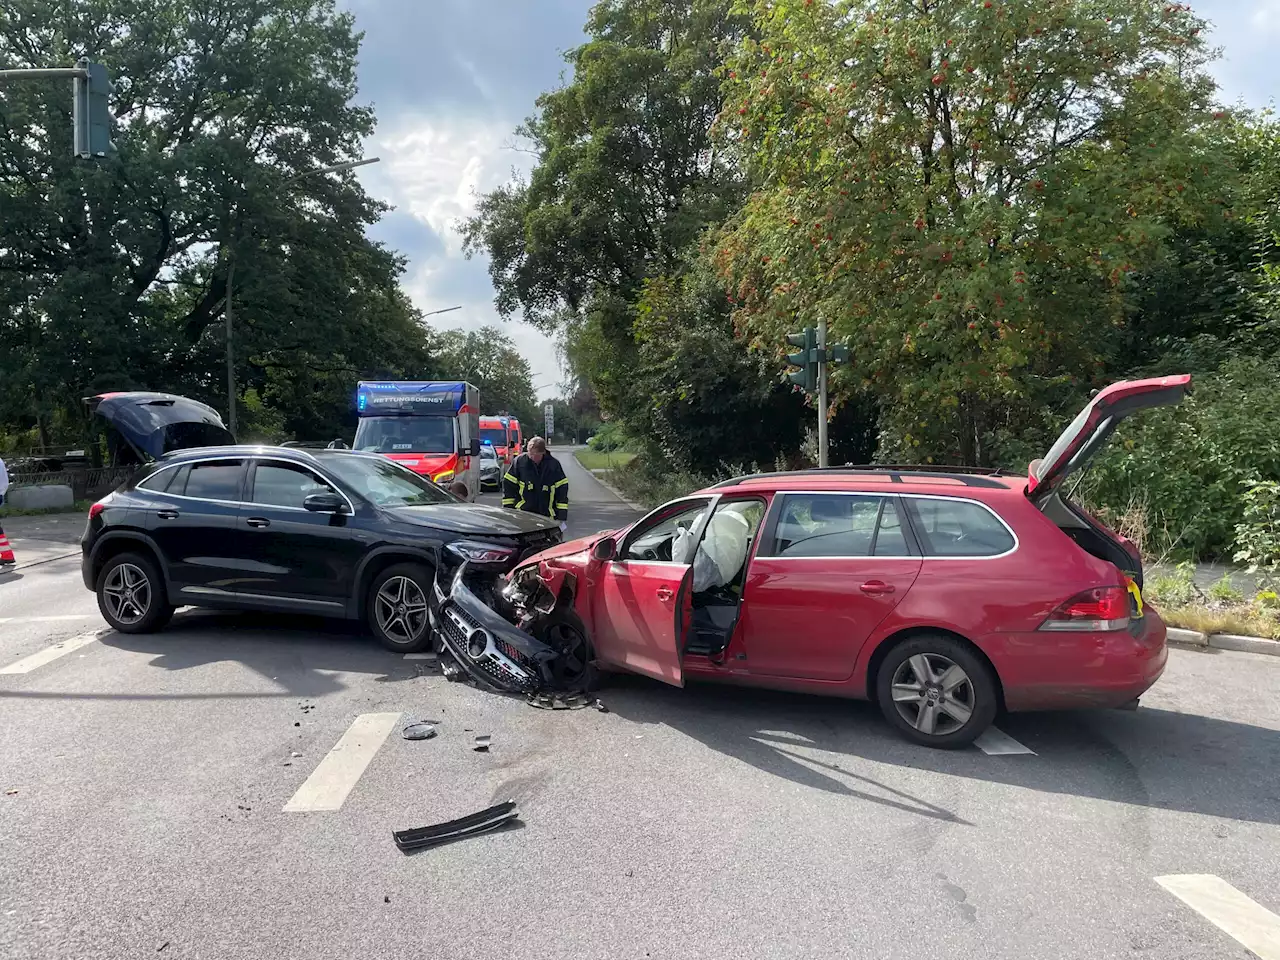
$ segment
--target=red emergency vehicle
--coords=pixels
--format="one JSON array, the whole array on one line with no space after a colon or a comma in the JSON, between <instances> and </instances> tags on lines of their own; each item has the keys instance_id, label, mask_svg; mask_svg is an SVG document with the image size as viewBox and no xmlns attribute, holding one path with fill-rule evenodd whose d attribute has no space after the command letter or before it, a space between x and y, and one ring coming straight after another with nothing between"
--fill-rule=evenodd
<instances>
[{"instance_id":1,"label":"red emergency vehicle","mask_svg":"<svg viewBox=\"0 0 1280 960\"><path fill-rule=\"evenodd\" d=\"M356 405L358 424L353 447L358 450L379 453L444 486L458 479L466 483L469 499L474 500L480 484L479 466L480 438L478 389L469 383L456 381L360 381L357 386Z\"/></svg>"}]
</instances>

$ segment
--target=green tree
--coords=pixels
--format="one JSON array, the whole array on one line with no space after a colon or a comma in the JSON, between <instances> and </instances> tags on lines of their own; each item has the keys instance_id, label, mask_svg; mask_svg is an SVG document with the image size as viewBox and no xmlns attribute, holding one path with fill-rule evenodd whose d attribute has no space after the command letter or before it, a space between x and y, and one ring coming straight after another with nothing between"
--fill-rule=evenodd
<instances>
[{"instance_id":1,"label":"green tree","mask_svg":"<svg viewBox=\"0 0 1280 960\"><path fill-rule=\"evenodd\" d=\"M730 12L730 0L604 0L592 8L586 27L588 42L566 54L574 76L570 83L537 99L538 113L519 129L538 159L530 176L482 197L476 216L462 226L467 252L487 254L499 311L506 316L517 312L542 329L562 335L569 365L590 384L605 412L628 419L644 418L655 399L633 374L642 362L636 331L636 307L647 279L678 276L685 268L687 253L707 225L718 222L735 209L743 193L736 164L710 137L711 126L724 104L717 69L748 28L748 19ZM752 416L743 396L742 416Z\"/></svg>"},{"instance_id":2,"label":"green tree","mask_svg":"<svg viewBox=\"0 0 1280 960\"><path fill-rule=\"evenodd\" d=\"M732 289L738 323L782 349L785 330L823 316L852 346L853 362L836 382L840 390L872 390L880 399L884 457L986 463L1000 461L1005 438L1048 432L1047 405L1070 404L1107 368L1115 332L1126 326L1133 272L1160 262L1174 229L1214 229L1230 196L1230 166L1205 131L1216 124L1199 20L1184 5L1135 0L914 0L887 7L872 0L757 2L750 4L760 37L746 39L728 69L734 98L722 115L723 137L745 153L756 190L717 246L718 265Z\"/></svg>"},{"instance_id":3,"label":"green tree","mask_svg":"<svg viewBox=\"0 0 1280 960\"><path fill-rule=\"evenodd\" d=\"M522 425L540 424L541 420L528 361L521 355L510 337L496 327L488 326L476 331L447 330L434 337L435 363L442 377L464 379L479 389L482 409L486 414L496 415L504 411L520 420ZM526 435L533 436L529 426L525 426Z\"/></svg>"},{"instance_id":4,"label":"green tree","mask_svg":"<svg viewBox=\"0 0 1280 960\"><path fill-rule=\"evenodd\" d=\"M66 66L82 55L107 64L118 89L113 99L118 155L96 163L70 157L71 99L67 83L10 83L0 94L0 335L0 418L22 426L75 420L77 398L97 389L140 387L177 390L224 406L224 324L228 274L235 263L237 378L243 389L287 413L291 430L340 430L354 380L361 375L388 375L429 362L425 339L413 309L397 288L402 261L363 236L384 208L365 194L352 174L305 176L311 170L356 158L373 125L372 111L354 102L358 37L350 14L336 12L333 0L227 0L214 4L192 0L111 0L69 4L54 0L12 0L0 17L0 61L7 67Z\"/></svg>"}]
</instances>

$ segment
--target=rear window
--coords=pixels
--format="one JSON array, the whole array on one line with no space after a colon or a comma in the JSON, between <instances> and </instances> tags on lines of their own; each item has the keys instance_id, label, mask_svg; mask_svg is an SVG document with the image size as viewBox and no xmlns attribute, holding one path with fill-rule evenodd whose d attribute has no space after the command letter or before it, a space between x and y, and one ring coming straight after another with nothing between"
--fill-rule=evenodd
<instances>
[{"instance_id":1,"label":"rear window","mask_svg":"<svg viewBox=\"0 0 1280 960\"><path fill-rule=\"evenodd\" d=\"M1016 542L1007 527L989 508L977 502L946 498L921 498L911 497L904 500L925 557L974 558L999 556L1014 549Z\"/></svg>"}]
</instances>

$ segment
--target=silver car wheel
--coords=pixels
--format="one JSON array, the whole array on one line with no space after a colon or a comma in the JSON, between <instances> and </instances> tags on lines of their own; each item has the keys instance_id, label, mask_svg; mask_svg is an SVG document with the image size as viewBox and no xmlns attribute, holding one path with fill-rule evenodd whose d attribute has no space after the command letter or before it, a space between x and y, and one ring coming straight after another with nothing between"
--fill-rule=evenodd
<instances>
[{"instance_id":1,"label":"silver car wheel","mask_svg":"<svg viewBox=\"0 0 1280 960\"><path fill-rule=\"evenodd\" d=\"M920 733L941 736L955 732L968 722L976 706L974 687L967 673L955 662L940 654L920 653L910 657L901 664L894 673L891 689L892 700L900 716Z\"/></svg>"},{"instance_id":2,"label":"silver car wheel","mask_svg":"<svg viewBox=\"0 0 1280 960\"><path fill-rule=\"evenodd\" d=\"M104 600L111 617L121 624L135 624L143 619L150 608L152 600L152 588L148 575L139 567L130 563L121 563L110 571L103 585Z\"/></svg>"},{"instance_id":3,"label":"silver car wheel","mask_svg":"<svg viewBox=\"0 0 1280 960\"><path fill-rule=\"evenodd\" d=\"M421 637L428 624L428 607L426 595L416 582L406 576L394 576L387 579L381 586L375 598L375 617L379 628L385 637L396 643L414 643Z\"/></svg>"}]
</instances>

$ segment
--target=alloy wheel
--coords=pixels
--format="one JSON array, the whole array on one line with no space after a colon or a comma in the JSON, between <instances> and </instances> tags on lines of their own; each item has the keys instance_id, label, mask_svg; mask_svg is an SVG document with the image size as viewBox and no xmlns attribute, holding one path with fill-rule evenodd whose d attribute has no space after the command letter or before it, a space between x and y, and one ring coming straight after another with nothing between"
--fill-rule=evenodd
<instances>
[{"instance_id":1,"label":"alloy wheel","mask_svg":"<svg viewBox=\"0 0 1280 960\"><path fill-rule=\"evenodd\" d=\"M544 636L544 642L562 655L555 667L556 678L561 685L570 685L580 680L586 672L589 665L589 647L586 638L573 624L561 622L552 624L547 630Z\"/></svg>"},{"instance_id":2,"label":"alloy wheel","mask_svg":"<svg viewBox=\"0 0 1280 960\"><path fill-rule=\"evenodd\" d=\"M971 678L958 664L943 655L931 653L918 653L904 660L894 673L891 690L894 706L902 718L922 734L940 736L952 733L965 725L972 715L976 705L976 696Z\"/></svg>"},{"instance_id":3,"label":"alloy wheel","mask_svg":"<svg viewBox=\"0 0 1280 960\"><path fill-rule=\"evenodd\" d=\"M145 617L152 604L152 588L150 580L145 571L131 563L121 563L110 571L103 586L104 601L111 616L119 623L129 625L138 623Z\"/></svg>"},{"instance_id":4,"label":"alloy wheel","mask_svg":"<svg viewBox=\"0 0 1280 960\"><path fill-rule=\"evenodd\" d=\"M397 643L411 643L416 641L426 628L428 620L427 599L421 587L413 580L404 576L394 576L387 579L380 588L375 598L375 615L380 631L390 640Z\"/></svg>"}]
</instances>

